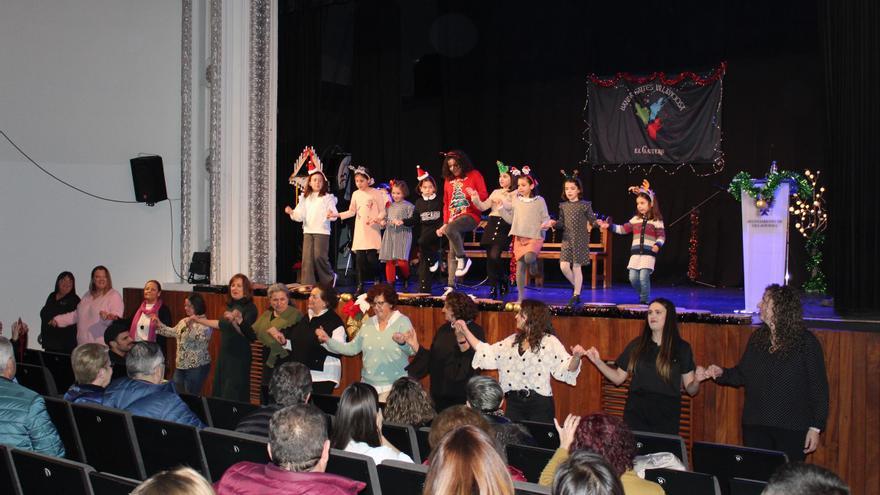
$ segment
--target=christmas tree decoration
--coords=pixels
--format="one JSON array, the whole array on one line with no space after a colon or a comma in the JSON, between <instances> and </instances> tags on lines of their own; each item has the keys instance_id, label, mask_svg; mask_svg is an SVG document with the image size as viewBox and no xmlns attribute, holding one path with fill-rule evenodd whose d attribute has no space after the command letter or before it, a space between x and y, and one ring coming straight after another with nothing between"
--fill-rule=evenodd
<instances>
[{"instance_id":1,"label":"christmas tree decoration","mask_svg":"<svg viewBox=\"0 0 880 495\"><path fill-rule=\"evenodd\" d=\"M740 202L744 190L755 202L755 206L763 212L772 208L775 192L781 182L785 180L791 180L795 182L796 186L792 194L802 198L812 195L813 191L809 181L802 175L796 172L781 170L776 170L774 161L774 167L767 176L764 186L759 188L754 184L753 179L748 172L742 171L736 174L728 187L728 191Z\"/></svg>"},{"instance_id":2,"label":"christmas tree decoration","mask_svg":"<svg viewBox=\"0 0 880 495\"><path fill-rule=\"evenodd\" d=\"M805 175L810 184L812 193L808 196L799 197L789 210L796 218L795 228L807 239L805 247L808 254L807 267L809 278L802 287L807 293L826 294L828 289L826 278L821 268L823 256L822 249L825 239L824 233L828 225L828 218L825 206L825 187L818 187L819 171L813 172L806 170Z\"/></svg>"}]
</instances>

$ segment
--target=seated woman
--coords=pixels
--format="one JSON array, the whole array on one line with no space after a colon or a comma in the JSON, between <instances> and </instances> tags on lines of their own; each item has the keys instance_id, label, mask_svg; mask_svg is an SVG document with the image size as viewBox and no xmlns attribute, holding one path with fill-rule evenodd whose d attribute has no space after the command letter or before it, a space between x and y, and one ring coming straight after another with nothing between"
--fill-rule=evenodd
<instances>
[{"instance_id":1,"label":"seated woman","mask_svg":"<svg viewBox=\"0 0 880 495\"><path fill-rule=\"evenodd\" d=\"M567 417L562 427L554 420L559 433L560 445L541 474L539 483L548 487L552 484L558 468L569 456L569 451L590 450L603 456L612 466L616 475L620 480L626 495L664 495L664 490L660 485L640 478L633 470L633 459L637 453L635 439L631 431L621 419L605 413L596 413L582 418L571 415Z\"/></svg>"},{"instance_id":2,"label":"seated woman","mask_svg":"<svg viewBox=\"0 0 880 495\"><path fill-rule=\"evenodd\" d=\"M278 361L288 356L288 352L275 337L279 332L291 327L301 320L303 315L298 308L290 305L289 292L285 285L278 283L268 286L267 293L270 307L259 316L252 326L258 340L264 345L263 352L263 367L261 391L261 403L266 404L270 403L268 387L274 370L282 361Z\"/></svg>"},{"instance_id":3,"label":"seated woman","mask_svg":"<svg viewBox=\"0 0 880 495\"><path fill-rule=\"evenodd\" d=\"M586 450L580 450L572 453L567 460L562 463L556 473L551 490L552 495L578 495L588 493L592 495L625 495L624 489L613 468L603 456L594 452Z\"/></svg>"},{"instance_id":4,"label":"seated woman","mask_svg":"<svg viewBox=\"0 0 880 495\"><path fill-rule=\"evenodd\" d=\"M366 383L354 382L346 388L341 397L333 425L331 444L333 448L366 455L374 459L376 465L387 459L413 462L411 458L397 449L382 436L381 427L383 419L382 414L378 407L378 395L373 387Z\"/></svg>"},{"instance_id":5,"label":"seated woman","mask_svg":"<svg viewBox=\"0 0 880 495\"><path fill-rule=\"evenodd\" d=\"M395 381L388 396L383 413L386 422L404 425L410 425L416 428L430 425L436 414L430 398L418 381L409 377L402 377Z\"/></svg>"},{"instance_id":6,"label":"seated woman","mask_svg":"<svg viewBox=\"0 0 880 495\"><path fill-rule=\"evenodd\" d=\"M392 384L396 379L407 375L405 368L409 363L408 358L415 352L410 346L398 344L394 339L394 333L405 333L414 329L410 320L396 309L398 295L389 284L376 284L367 291L367 300L372 306L374 315L364 320L356 336L348 344L331 339L324 328L315 329L315 333L319 341L324 344L329 351L343 355L352 356L363 353L362 381L374 387L379 395L379 400L384 401L391 389Z\"/></svg>"},{"instance_id":7,"label":"seated woman","mask_svg":"<svg viewBox=\"0 0 880 495\"><path fill-rule=\"evenodd\" d=\"M249 280L245 275L238 273L230 279L226 310L221 319L211 320L196 316L191 317L193 321L211 328L220 330L220 350L214 374L213 396L241 402L249 402L251 352L250 343L257 339L252 327L256 320L258 311L252 300L253 290Z\"/></svg>"},{"instance_id":8,"label":"seated woman","mask_svg":"<svg viewBox=\"0 0 880 495\"><path fill-rule=\"evenodd\" d=\"M507 424L511 421L503 414L502 405L504 398L504 393L499 383L494 379L488 376L480 375L475 375L467 382L466 389L466 405L471 408L481 413L483 417L493 424Z\"/></svg>"},{"instance_id":9,"label":"seated woman","mask_svg":"<svg viewBox=\"0 0 880 495\"><path fill-rule=\"evenodd\" d=\"M445 435L432 454L432 463L427 475L423 491L423 495L475 494L514 495L513 481L505 468L505 463L495 450L492 438L476 426L466 425L458 428Z\"/></svg>"},{"instance_id":10,"label":"seated woman","mask_svg":"<svg viewBox=\"0 0 880 495\"><path fill-rule=\"evenodd\" d=\"M420 345L415 332L408 332L402 335L404 340L416 353L412 361L406 369L410 376L420 379L430 374L430 391L436 408L439 412L450 406L465 403L465 390L468 380L477 373L471 365L474 355L474 351L465 339L457 339L452 324L460 320L478 340L486 339L483 329L474 321L478 313L478 307L470 297L463 293L453 291L446 295L443 311L446 322L439 327L433 339L430 350Z\"/></svg>"},{"instance_id":11,"label":"seated woman","mask_svg":"<svg viewBox=\"0 0 880 495\"><path fill-rule=\"evenodd\" d=\"M77 345L77 332L76 325L57 327L50 324L55 316L75 311L80 301L79 297L76 293L74 275L66 270L58 275L53 292L49 294L40 314L42 324L39 339L45 351L70 354Z\"/></svg>"},{"instance_id":12,"label":"seated woman","mask_svg":"<svg viewBox=\"0 0 880 495\"><path fill-rule=\"evenodd\" d=\"M511 421L527 420L549 422L555 418L555 407L552 395L551 377L574 386L580 371L580 361L586 351L578 344L571 348L572 354L568 354L565 347L553 333L550 310L546 304L538 300L526 299L521 304L521 309L516 315L516 333L492 345L481 341L472 334L467 326L456 322L455 328L459 342L464 340L475 349L473 368L498 369L499 381L507 399L507 415Z\"/></svg>"},{"instance_id":13,"label":"seated woman","mask_svg":"<svg viewBox=\"0 0 880 495\"><path fill-rule=\"evenodd\" d=\"M478 428L491 438L495 438L495 432L489 422L476 411L466 406L460 405L448 408L439 414L432 423L428 440L432 456L425 460L424 464L430 464L436 449L448 433L464 426L472 426ZM516 481L527 481L522 472L515 467L506 464L506 451L502 456L501 445L497 442L493 442L493 446L501 457L511 478Z\"/></svg>"},{"instance_id":14,"label":"seated woman","mask_svg":"<svg viewBox=\"0 0 880 495\"><path fill-rule=\"evenodd\" d=\"M170 327L160 321L157 315L153 313L152 317L157 323L156 332L162 336L177 339L176 363L174 374L172 378L178 392L200 395L206 378L210 370L211 362L209 347L211 341L212 329L196 321L197 318L205 319L206 306L203 297L195 292L186 298L184 305L186 317L181 319L175 327Z\"/></svg>"},{"instance_id":15,"label":"seated woman","mask_svg":"<svg viewBox=\"0 0 880 495\"><path fill-rule=\"evenodd\" d=\"M119 319L124 311L123 297L112 286L112 281L108 268L99 265L93 268L88 292L82 298L74 311L58 315L51 319L48 324L55 327L65 327L77 324L77 345L88 343L104 343L104 333L113 321Z\"/></svg>"}]
</instances>

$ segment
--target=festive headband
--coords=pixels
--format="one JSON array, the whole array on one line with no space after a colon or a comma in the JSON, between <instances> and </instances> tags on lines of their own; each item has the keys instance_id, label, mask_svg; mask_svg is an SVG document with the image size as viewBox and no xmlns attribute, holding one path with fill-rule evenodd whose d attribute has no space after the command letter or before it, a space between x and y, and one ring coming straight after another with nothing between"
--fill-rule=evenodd
<instances>
[{"instance_id":1,"label":"festive headband","mask_svg":"<svg viewBox=\"0 0 880 495\"><path fill-rule=\"evenodd\" d=\"M448 158L453 158L459 160L462 158L461 154L458 152L454 151L442 152L442 151L438 154L445 159Z\"/></svg>"},{"instance_id":2,"label":"festive headband","mask_svg":"<svg viewBox=\"0 0 880 495\"><path fill-rule=\"evenodd\" d=\"M360 175L364 176L368 179L368 183L371 187L375 182L368 170L362 165L357 166L349 165L349 169L351 170L354 175Z\"/></svg>"},{"instance_id":3,"label":"festive headband","mask_svg":"<svg viewBox=\"0 0 880 495\"><path fill-rule=\"evenodd\" d=\"M326 182L326 176L323 172L323 166L313 147L307 145L301 153L294 165L294 170L289 179L289 183L300 188L305 188L307 182L310 176L316 173L322 173ZM301 169L307 163L307 176L298 176Z\"/></svg>"},{"instance_id":4,"label":"festive headband","mask_svg":"<svg viewBox=\"0 0 880 495\"><path fill-rule=\"evenodd\" d=\"M523 174L522 173L518 168L514 167L510 167L510 171L509 172L511 176L516 177L518 177Z\"/></svg>"},{"instance_id":5,"label":"festive headband","mask_svg":"<svg viewBox=\"0 0 880 495\"><path fill-rule=\"evenodd\" d=\"M649 197L652 203L654 200L654 192L650 188L650 184L648 180L644 179L641 186L632 186L628 188L629 192L636 195L643 193Z\"/></svg>"},{"instance_id":6,"label":"festive headband","mask_svg":"<svg viewBox=\"0 0 880 495\"><path fill-rule=\"evenodd\" d=\"M571 174L567 173L564 169L561 169L560 172L563 177L564 181L572 181L577 180L579 175L579 171L576 169L573 170Z\"/></svg>"},{"instance_id":7,"label":"festive headband","mask_svg":"<svg viewBox=\"0 0 880 495\"><path fill-rule=\"evenodd\" d=\"M422 169L418 164L416 168L417 170L417 180L420 181L424 180L430 177L430 174Z\"/></svg>"},{"instance_id":8,"label":"festive headband","mask_svg":"<svg viewBox=\"0 0 880 495\"><path fill-rule=\"evenodd\" d=\"M538 181L536 177L530 174L531 168L530 170L530 166L527 165L522 167L522 175L524 176L528 176L533 182L536 187L538 186Z\"/></svg>"},{"instance_id":9,"label":"festive headband","mask_svg":"<svg viewBox=\"0 0 880 495\"><path fill-rule=\"evenodd\" d=\"M507 173L509 173L510 167L509 167L499 160L496 160L496 164L500 175Z\"/></svg>"}]
</instances>

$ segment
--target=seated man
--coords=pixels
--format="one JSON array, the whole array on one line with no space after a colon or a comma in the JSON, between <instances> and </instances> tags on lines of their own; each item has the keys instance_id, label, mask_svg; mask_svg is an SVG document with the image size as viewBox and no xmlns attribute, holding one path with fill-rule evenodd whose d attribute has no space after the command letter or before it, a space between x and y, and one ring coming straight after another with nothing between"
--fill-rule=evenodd
<instances>
[{"instance_id":1,"label":"seated man","mask_svg":"<svg viewBox=\"0 0 880 495\"><path fill-rule=\"evenodd\" d=\"M63 457L65 453L64 447L56 429L47 412L44 399L37 393L12 381L16 374L17 368L12 344L6 337L0 337L0 408L2 420L0 424L0 443L12 448L18 448L52 456Z\"/></svg>"},{"instance_id":2,"label":"seated man","mask_svg":"<svg viewBox=\"0 0 880 495\"><path fill-rule=\"evenodd\" d=\"M65 400L75 403L90 403L103 404L105 389L112 379L112 368L107 347L96 343L87 343L79 346L74 349L71 356L71 362L76 382L69 389L64 395Z\"/></svg>"},{"instance_id":3,"label":"seated man","mask_svg":"<svg viewBox=\"0 0 880 495\"><path fill-rule=\"evenodd\" d=\"M466 405L469 407L478 411L492 424L505 424L511 421L504 416L502 405L504 398L504 393L499 383L494 379L490 377L481 375L477 375L470 378L466 386Z\"/></svg>"},{"instance_id":4,"label":"seated man","mask_svg":"<svg viewBox=\"0 0 880 495\"><path fill-rule=\"evenodd\" d=\"M278 367L272 374L269 386L269 395L274 399L274 403L257 409L241 419L236 428L238 432L261 436L268 437L270 420L275 412L286 406L307 403L312 391L312 383L310 369L298 362L287 362Z\"/></svg>"},{"instance_id":5,"label":"seated man","mask_svg":"<svg viewBox=\"0 0 880 495\"><path fill-rule=\"evenodd\" d=\"M115 320L107 329L104 334L104 340L109 350L109 356L113 371L111 379L123 378L127 377L126 366L126 356L132 347L133 341L129 332L129 326L125 324L125 320Z\"/></svg>"},{"instance_id":6,"label":"seated man","mask_svg":"<svg viewBox=\"0 0 880 495\"><path fill-rule=\"evenodd\" d=\"M115 379L106 390L103 405L110 407L124 409L135 415L143 416L195 426L200 429L205 427L201 420L195 415L176 393L172 382L163 382L165 363L164 357L156 342L138 341L133 344L126 358L128 378Z\"/></svg>"},{"instance_id":7,"label":"seated man","mask_svg":"<svg viewBox=\"0 0 880 495\"><path fill-rule=\"evenodd\" d=\"M327 435L323 413L311 404L299 404L285 407L275 413L271 419L268 450L273 463L261 464L244 461L231 466L215 486L218 495L243 493L266 493L294 495L318 493L326 495L343 495L356 494L365 488L365 483L325 472L329 456L330 443Z\"/></svg>"}]
</instances>

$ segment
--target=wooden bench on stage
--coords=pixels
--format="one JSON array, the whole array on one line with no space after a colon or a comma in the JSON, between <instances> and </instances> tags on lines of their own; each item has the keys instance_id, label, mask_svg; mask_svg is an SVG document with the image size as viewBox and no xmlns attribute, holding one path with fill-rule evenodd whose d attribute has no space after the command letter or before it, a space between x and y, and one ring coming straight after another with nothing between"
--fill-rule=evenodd
<instances>
[{"instance_id":1,"label":"wooden bench on stage","mask_svg":"<svg viewBox=\"0 0 880 495\"><path fill-rule=\"evenodd\" d=\"M599 229L598 239L594 241L594 234L590 232L590 242L591 288L595 289L597 285L597 280L601 279L603 288L610 288L612 281L612 242L613 234L607 229ZM548 239L543 245L542 251L538 254L539 266L538 273L535 277L535 284L543 287L544 277L543 260L548 259L560 260L561 242L557 242L558 231L551 228L547 235ZM471 258L486 258L486 252L480 245L478 234L481 234L487 222L482 221L472 235L472 240L464 243L467 256ZM502 258L509 259L513 253L508 250L502 253ZM599 262L603 263L599 271Z\"/></svg>"}]
</instances>

